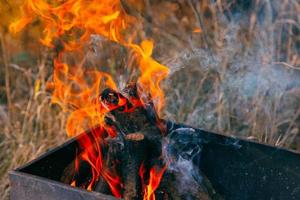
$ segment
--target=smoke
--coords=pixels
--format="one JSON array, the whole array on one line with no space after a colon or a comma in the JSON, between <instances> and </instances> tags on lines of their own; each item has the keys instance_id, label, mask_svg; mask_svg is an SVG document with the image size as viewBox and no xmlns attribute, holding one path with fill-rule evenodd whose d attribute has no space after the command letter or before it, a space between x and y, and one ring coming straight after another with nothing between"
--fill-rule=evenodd
<instances>
[{"instance_id":1,"label":"smoke","mask_svg":"<svg viewBox=\"0 0 300 200\"><path fill-rule=\"evenodd\" d=\"M299 133L299 126L296 121L300 118L296 115L299 104L300 90L300 79L299 46L295 37L299 31L299 18L294 1L287 1L283 4L278 1L262 0L264 1L249 1L242 3L238 2L224 12L216 11L215 18L218 27L213 38L214 44L207 47L199 46L199 38L193 35L189 37L189 48L179 49L174 56L166 61L166 65L170 67L172 73L169 80L167 90L169 98L167 104L167 118L226 134L235 134L246 137L255 135L256 139L278 145L277 139L294 131L292 135ZM192 95L187 94L187 88ZM210 6L216 9L214 5ZM188 76L183 78L180 76Z\"/></svg>"},{"instance_id":2,"label":"smoke","mask_svg":"<svg viewBox=\"0 0 300 200\"><path fill-rule=\"evenodd\" d=\"M176 190L181 195L188 199L188 195L192 198L197 192L197 188L201 187L202 183L202 177L199 172L199 167L200 157L202 149L203 143L202 139L199 138L199 134L195 132L195 130L191 128L179 128L174 130L164 139L163 144L163 156L166 163L168 164L167 173L175 174Z\"/></svg>"},{"instance_id":3,"label":"smoke","mask_svg":"<svg viewBox=\"0 0 300 200\"><path fill-rule=\"evenodd\" d=\"M167 64L173 73L186 67L198 67L202 70L215 70L219 73L224 75L222 82L223 89L230 88L237 90L239 96L245 97L254 96L257 91L264 92L268 92L271 94L279 94L293 87L300 86L299 71L290 69L293 66L283 65L284 59L278 60L276 53L276 49L279 45L275 43L279 36L278 24L279 4L272 1L272 8L269 1L264 1L257 10L257 24L252 36L247 36L251 30L247 29L250 25L249 18L252 15L238 11L234 12L229 20L225 15L219 15L218 18L224 32L222 36L223 40L222 46L219 47L214 51L208 48L197 48L197 39L190 41L191 49L187 49L168 61ZM224 64L228 64L228 69L224 69ZM244 37L249 37L248 41L244 41ZM196 63L198 66L189 66ZM245 42L251 42L251 44L245 44Z\"/></svg>"}]
</instances>

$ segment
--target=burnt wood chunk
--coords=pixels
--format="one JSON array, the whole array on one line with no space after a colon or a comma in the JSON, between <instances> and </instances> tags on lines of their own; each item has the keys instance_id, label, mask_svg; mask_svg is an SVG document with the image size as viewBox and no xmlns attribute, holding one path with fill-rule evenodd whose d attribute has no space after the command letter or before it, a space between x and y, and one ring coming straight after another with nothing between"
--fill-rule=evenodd
<instances>
[{"instance_id":1,"label":"burnt wood chunk","mask_svg":"<svg viewBox=\"0 0 300 200\"><path fill-rule=\"evenodd\" d=\"M126 200L139 200L143 199L145 187L149 183L150 173L150 169L155 166L163 167L167 164L162 157L163 141L166 135L166 125L164 121L159 118L151 101L146 102L141 100L138 93L138 89L136 84L128 84L122 92L118 92L108 88L103 91L99 97L99 102L111 111L105 117L106 126L115 131L116 136L111 138L108 134L98 142L101 147L104 167L116 171L121 180L121 191L122 197ZM210 200L215 200L220 199L209 181L203 173L199 172L202 178L202 183L195 181L190 183L189 188L183 192L179 190L178 184L183 172L171 171L166 170L159 186L155 192L156 199L161 200L193 199ZM108 184L102 177L99 177L93 188L94 191L107 194L112 194ZM74 161L65 169L64 182L69 182L76 176L82 175L78 172L74 172ZM141 176L141 166L144 170Z\"/></svg>"}]
</instances>

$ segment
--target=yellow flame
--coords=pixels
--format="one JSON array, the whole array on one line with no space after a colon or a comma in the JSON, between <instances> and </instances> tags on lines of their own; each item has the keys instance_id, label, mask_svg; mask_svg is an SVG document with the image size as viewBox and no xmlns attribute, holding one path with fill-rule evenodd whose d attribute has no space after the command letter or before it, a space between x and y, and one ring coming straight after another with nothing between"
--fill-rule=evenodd
<instances>
[{"instance_id":1,"label":"yellow flame","mask_svg":"<svg viewBox=\"0 0 300 200\"><path fill-rule=\"evenodd\" d=\"M149 93L157 110L160 111L164 103L164 94L160 86L161 81L167 77L169 71L167 67L156 61L152 56L154 44L153 40L145 39L139 44L134 44L136 34L131 29L138 23L140 23L139 19L126 13L122 6L120 0L54 0L50 1L38 0L25 0L22 8L23 14L22 18L10 25L10 31L16 33L20 31L33 22L39 21L43 29L43 36L39 39L46 47L55 47L55 42L58 40L64 47L54 62L54 69L53 80L47 86L53 90L52 99L53 103L59 104L65 111L70 113L66 126L66 129L69 136L73 136L89 128L99 125L103 125L105 113L109 112L95 101L100 93L100 88L109 87L116 90L116 84L109 74L95 70L85 70L79 66L72 66L63 61L63 57L66 52L74 52L83 51L83 44L89 40L91 34L95 34L103 36L112 41L119 43L135 53L140 73L138 80L139 85L144 93ZM120 182L114 174L104 171L100 173L97 171L102 163L100 148L93 151L89 151L83 159L90 163L93 170L93 180L95 180L102 174L108 182L115 196L119 197L120 193L118 189ZM89 140L79 142L84 147L89 145ZM87 188L92 189L91 183ZM140 0L131 0L134 3ZM148 193L153 196L152 191ZM71 185L75 185L74 181ZM154 185L158 185L156 181Z\"/></svg>"},{"instance_id":2,"label":"yellow flame","mask_svg":"<svg viewBox=\"0 0 300 200\"><path fill-rule=\"evenodd\" d=\"M125 13L119 0L69 0L65 1L55 0L50 3L40 0L26 0L23 7L24 16L10 26L10 30L14 32L18 32L23 29L26 25L36 20L40 20L43 26L44 30L43 38L41 38L41 42L48 47L54 47L53 42L58 38L64 45L64 51L80 50L82 44L87 40L91 34L99 34L111 40L119 43L135 51L138 56L139 69L141 74L138 81L143 90L149 92L158 111L160 111L164 103L164 94L160 87L161 81L166 78L169 71L167 67L157 62L151 57L153 49L153 41L144 39L140 45L132 43L133 38L127 39L123 36L128 27L134 23L138 23L138 19ZM71 87L68 84L59 82L60 84L54 83L56 92L54 94L54 102L62 104L73 104ZM60 70L55 70L68 75L69 68L66 64L60 63L60 60L56 60L56 67ZM77 82L76 78L73 77L71 80ZM56 75L54 82L59 80ZM84 92L86 95L92 92ZM75 106L81 108L80 104ZM80 35L77 31L81 30ZM70 75L71 77L79 75ZM82 80L82 77L77 79ZM69 37L62 37L67 35Z\"/></svg>"}]
</instances>

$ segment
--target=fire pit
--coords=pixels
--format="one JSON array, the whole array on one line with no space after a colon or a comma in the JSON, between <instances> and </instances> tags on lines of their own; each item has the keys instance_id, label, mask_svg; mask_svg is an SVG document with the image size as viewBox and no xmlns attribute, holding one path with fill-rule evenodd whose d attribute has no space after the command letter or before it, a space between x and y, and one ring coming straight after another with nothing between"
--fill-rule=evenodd
<instances>
[{"instance_id":1,"label":"fire pit","mask_svg":"<svg viewBox=\"0 0 300 200\"><path fill-rule=\"evenodd\" d=\"M197 129L191 129L184 125L175 124L171 122L167 122L167 132L169 133L183 129L194 131L198 139L205 142L202 147L201 151L198 155L198 164L199 168L207 177L213 186L217 193L221 195L223 199L229 199L233 200L244 199L300 199L300 155L297 153L278 148L239 139L224 136ZM75 188L61 182L60 179L69 163L73 161L79 148L78 139L89 133L83 133L83 134L48 152L26 165L11 172L10 177L12 187L11 192L11 200L58 199L115 199L115 197L108 195L95 192L89 192L80 188Z\"/></svg>"}]
</instances>

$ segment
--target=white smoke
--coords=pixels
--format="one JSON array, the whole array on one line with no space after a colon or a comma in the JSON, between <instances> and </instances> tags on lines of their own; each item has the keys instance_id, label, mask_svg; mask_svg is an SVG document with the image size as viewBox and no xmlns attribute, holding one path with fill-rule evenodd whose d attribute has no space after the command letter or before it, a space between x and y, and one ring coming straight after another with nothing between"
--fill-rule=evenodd
<instances>
[{"instance_id":1,"label":"white smoke","mask_svg":"<svg viewBox=\"0 0 300 200\"><path fill-rule=\"evenodd\" d=\"M278 1L263 0L259 2L255 10L251 7L248 11L238 11L232 12L230 18L221 12L216 16L220 27L218 35L222 37L222 44L213 49L197 47L198 40L191 39L191 47L185 50L179 49L172 59L166 60L166 65L171 67L171 73L169 81L170 86L167 90L167 118L174 120L187 123L191 125L223 133L234 134L247 137L256 129L263 130L260 134L266 134L266 138L285 134L292 130L299 130L294 119L298 119L295 115L299 105L300 89L300 67L294 64L289 57L297 57L297 49L285 50L290 34L281 23L290 23L297 24L294 2L289 0L285 7ZM213 72L216 82L210 83L201 82L205 75ZM251 30L250 17L254 13L257 19L255 24ZM185 92L187 88L193 95L189 96ZM179 78L185 74L190 77ZM191 78L198 75L199 80ZM214 89L206 89L205 84L210 87ZM285 124L291 120L293 124ZM256 127L259 121L261 127ZM198 95L198 100L193 98ZM274 141L266 141L274 144ZM283 127L290 127L289 130ZM289 14L285 13L289 9ZM235 121L233 125L232 118Z\"/></svg>"}]
</instances>

